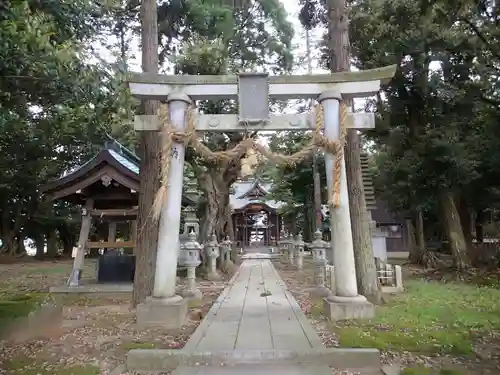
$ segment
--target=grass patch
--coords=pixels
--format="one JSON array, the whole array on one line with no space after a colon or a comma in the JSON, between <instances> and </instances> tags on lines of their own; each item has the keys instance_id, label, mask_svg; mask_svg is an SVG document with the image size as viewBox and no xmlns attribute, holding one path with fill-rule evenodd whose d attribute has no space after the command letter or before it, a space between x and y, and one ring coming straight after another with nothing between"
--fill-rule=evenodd
<instances>
[{"instance_id":1,"label":"grass patch","mask_svg":"<svg viewBox=\"0 0 500 375\"><path fill-rule=\"evenodd\" d=\"M7 361L3 363L3 368L7 370L9 374L14 375L100 375L100 368L93 366L71 366L62 368L56 367L46 362L40 362L33 358L23 357L19 357Z\"/></svg>"},{"instance_id":2,"label":"grass patch","mask_svg":"<svg viewBox=\"0 0 500 375\"><path fill-rule=\"evenodd\" d=\"M472 345L475 338L485 332L500 330L500 290L487 287L480 287L457 283L450 283L428 282L421 280L407 281L407 292L395 297L386 305L380 306L377 311L377 316L373 321L348 323L335 327L339 335L341 347L369 347L387 350L419 352L432 354L443 353L455 354L459 355L472 353ZM456 375L452 372L447 374Z\"/></svg>"},{"instance_id":3,"label":"grass patch","mask_svg":"<svg viewBox=\"0 0 500 375\"><path fill-rule=\"evenodd\" d=\"M324 311L323 300L320 298L313 298L311 302L311 308L310 312L311 316L315 317L319 317L323 315L324 315Z\"/></svg>"},{"instance_id":4,"label":"grass patch","mask_svg":"<svg viewBox=\"0 0 500 375\"><path fill-rule=\"evenodd\" d=\"M153 349L157 348L157 345L155 343L141 342L129 342L123 344L123 348L126 350L139 349Z\"/></svg>"},{"instance_id":5,"label":"grass patch","mask_svg":"<svg viewBox=\"0 0 500 375\"><path fill-rule=\"evenodd\" d=\"M461 370L449 369L434 370L434 369L423 367L413 367L411 368L406 368L402 371L401 375L467 375L467 373Z\"/></svg>"},{"instance_id":6,"label":"grass patch","mask_svg":"<svg viewBox=\"0 0 500 375\"><path fill-rule=\"evenodd\" d=\"M36 308L39 303L43 301L47 294L41 293L23 294L25 293L13 294L5 293L0 295L0 332L8 326L15 319L27 316L32 311Z\"/></svg>"},{"instance_id":7,"label":"grass patch","mask_svg":"<svg viewBox=\"0 0 500 375\"><path fill-rule=\"evenodd\" d=\"M196 299L191 299L193 300L188 300L187 305L189 309L197 308L203 305L202 300Z\"/></svg>"},{"instance_id":8,"label":"grass patch","mask_svg":"<svg viewBox=\"0 0 500 375\"><path fill-rule=\"evenodd\" d=\"M29 275L46 275L61 274L65 275L68 271L68 267L63 265L54 266L52 265L45 265L44 267L43 262L40 267L33 269L26 270L26 274Z\"/></svg>"}]
</instances>

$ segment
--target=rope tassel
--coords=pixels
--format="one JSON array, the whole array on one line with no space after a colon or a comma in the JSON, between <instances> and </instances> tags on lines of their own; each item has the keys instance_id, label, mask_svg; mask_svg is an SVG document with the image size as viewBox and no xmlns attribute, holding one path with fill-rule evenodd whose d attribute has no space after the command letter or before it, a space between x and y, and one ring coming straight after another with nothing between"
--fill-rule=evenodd
<instances>
[{"instance_id":1,"label":"rope tassel","mask_svg":"<svg viewBox=\"0 0 500 375\"><path fill-rule=\"evenodd\" d=\"M339 124L340 128L339 141L336 143L335 158L332 174L334 182L330 196L329 205L337 209L340 205L341 170L344 155L344 149L347 132L346 122L348 113L348 108L345 102L341 102L340 109L340 115Z\"/></svg>"}]
</instances>

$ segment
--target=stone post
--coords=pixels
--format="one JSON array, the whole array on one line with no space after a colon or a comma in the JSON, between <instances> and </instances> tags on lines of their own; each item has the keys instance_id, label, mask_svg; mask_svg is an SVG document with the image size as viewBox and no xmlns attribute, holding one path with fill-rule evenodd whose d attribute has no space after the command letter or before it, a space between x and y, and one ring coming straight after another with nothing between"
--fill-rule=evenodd
<instances>
[{"instance_id":1,"label":"stone post","mask_svg":"<svg viewBox=\"0 0 500 375\"><path fill-rule=\"evenodd\" d=\"M394 266L395 276L395 283L396 289L398 292L402 292L404 291L403 280L402 270L401 266L397 265Z\"/></svg>"},{"instance_id":2,"label":"stone post","mask_svg":"<svg viewBox=\"0 0 500 375\"><path fill-rule=\"evenodd\" d=\"M213 233L210 238L206 246L206 254L209 260L209 271L207 276L208 280L216 281L214 280L220 280L220 276L218 272L216 267L217 263L217 259L219 256L219 245L215 233Z\"/></svg>"},{"instance_id":3,"label":"stone post","mask_svg":"<svg viewBox=\"0 0 500 375\"><path fill-rule=\"evenodd\" d=\"M202 299L202 294L196 286L196 268L201 264L200 253L203 247L197 240L197 236L196 232L192 229L188 236L188 241L183 245L182 250L184 253L184 264L187 268L187 288L182 292L184 298L193 299Z\"/></svg>"},{"instance_id":4,"label":"stone post","mask_svg":"<svg viewBox=\"0 0 500 375\"><path fill-rule=\"evenodd\" d=\"M172 155L168 176L169 188L167 200L161 210L159 225L156 265L153 291L152 296L147 298L145 302L137 306L137 325L142 326L161 326L165 328L180 328L185 322L187 311L187 301L180 296L176 294L176 278L179 250L179 231L180 227L185 145L181 143L173 142L171 151ZM167 99L170 123L175 130L181 131L185 129L188 105L192 102L186 94L178 92L170 94Z\"/></svg>"},{"instance_id":5,"label":"stone post","mask_svg":"<svg viewBox=\"0 0 500 375\"><path fill-rule=\"evenodd\" d=\"M222 242L220 247L221 251L222 268L225 272L230 273L234 272L235 265L234 264L231 259L231 257L232 243L228 237L226 237L226 239Z\"/></svg>"},{"instance_id":6,"label":"stone post","mask_svg":"<svg viewBox=\"0 0 500 375\"><path fill-rule=\"evenodd\" d=\"M283 235L280 239L279 245L281 260L286 262L287 260L287 255L289 243L288 245L288 239L285 233L283 233Z\"/></svg>"},{"instance_id":7,"label":"stone post","mask_svg":"<svg viewBox=\"0 0 500 375\"><path fill-rule=\"evenodd\" d=\"M295 253L294 255L295 249L295 242L292 235L290 234L288 238L289 243L288 248L288 256L289 264L293 266L294 264L294 259Z\"/></svg>"},{"instance_id":8,"label":"stone post","mask_svg":"<svg viewBox=\"0 0 500 375\"><path fill-rule=\"evenodd\" d=\"M349 197L347 184L345 162L344 157L341 162L340 175L340 205L336 208L330 207L331 245L332 257L335 270L335 278L336 294L325 298L325 313L331 321L339 320L366 318L374 317L374 306L367 301L365 297L358 294L354 255L349 204ZM322 93L318 99L323 106L325 126L324 133L327 138L332 141L338 140L340 136L340 107L341 93L332 90ZM331 191L335 183L332 171L335 161L335 155L327 153L325 157L328 191Z\"/></svg>"},{"instance_id":9,"label":"stone post","mask_svg":"<svg viewBox=\"0 0 500 375\"><path fill-rule=\"evenodd\" d=\"M304 250L305 242L303 241L302 234L299 233L296 238L295 245L297 260L296 264L299 271L303 269Z\"/></svg>"},{"instance_id":10,"label":"stone post","mask_svg":"<svg viewBox=\"0 0 500 375\"><path fill-rule=\"evenodd\" d=\"M331 295L330 291L325 285L325 268L327 260L326 259L326 252L328 248L328 244L322 240L322 232L318 228L314 235L314 240L310 246L312 251L312 255L314 266L314 280L315 286L310 291L311 295L319 297L326 297Z\"/></svg>"}]
</instances>

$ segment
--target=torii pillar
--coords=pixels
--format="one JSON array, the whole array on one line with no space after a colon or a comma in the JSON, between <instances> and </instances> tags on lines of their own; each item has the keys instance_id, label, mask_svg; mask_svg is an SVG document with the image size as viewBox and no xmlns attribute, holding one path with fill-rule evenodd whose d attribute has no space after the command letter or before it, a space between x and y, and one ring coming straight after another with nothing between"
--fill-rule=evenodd
<instances>
[{"instance_id":1,"label":"torii pillar","mask_svg":"<svg viewBox=\"0 0 500 375\"><path fill-rule=\"evenodd\" d=\"M174 142L172 146L172 156L168 175L169 187L167 200L161 210L159 225L156 265L154 280L154 286L152 296L146 298L145 302L137 305L137 324L142 327L153 326L167 328L180 328L186 322L187 308L187 301L181 296L176 294L176 277L178 260L179 236L183 180L183 172L185 156L185 145ZM184 93L173 93L168 96L167 101L169 109L169 119L173 128L178 131L184 131L186 126L186 115L191 99Z\"/></svg>"},{"instance_id":2,"label":"torii pillar","mask_svg":"<svg viewBox=\"0 0 500 375\"><path fill-rule=\"evenodd\" d=\"M346 175L345 159L342 157L340 176L340 207L330 208L331 241L336 290L332 290L332 295L324 298L324 307L325 315L332 321L352 319L363 319L375 317L375 307L363 296L358 294L350 214L348 189ZM325 136L330 140L340 140L340 102L342 97L340 92L332 90L324 92L319 96L318 100L324 107ZM331 191L335 182L332 171L336 156L326 152L325 159L328 190Z\"/></svg>"}]
</instances>

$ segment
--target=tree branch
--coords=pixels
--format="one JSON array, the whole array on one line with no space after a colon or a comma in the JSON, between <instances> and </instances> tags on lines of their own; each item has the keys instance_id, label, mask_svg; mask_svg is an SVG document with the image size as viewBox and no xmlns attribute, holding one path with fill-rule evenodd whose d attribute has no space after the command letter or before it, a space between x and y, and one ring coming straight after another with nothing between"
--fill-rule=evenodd
<instances>
[{"instance_id":1,"label":"tree branch","mask_svg":"<svg viewBox=\"0 0 500 375\"><path fill-rule=\"evenodd\" d=\"M473 22L465 18L460 18L459 20L463 22L469 26L469 27L476 35L486 46L489 50L496 58L500 60L500 55L499 51L495 51L492 47L492 44L488 41L487 37L483 34Z\"/></svg>"}]
</instances>

